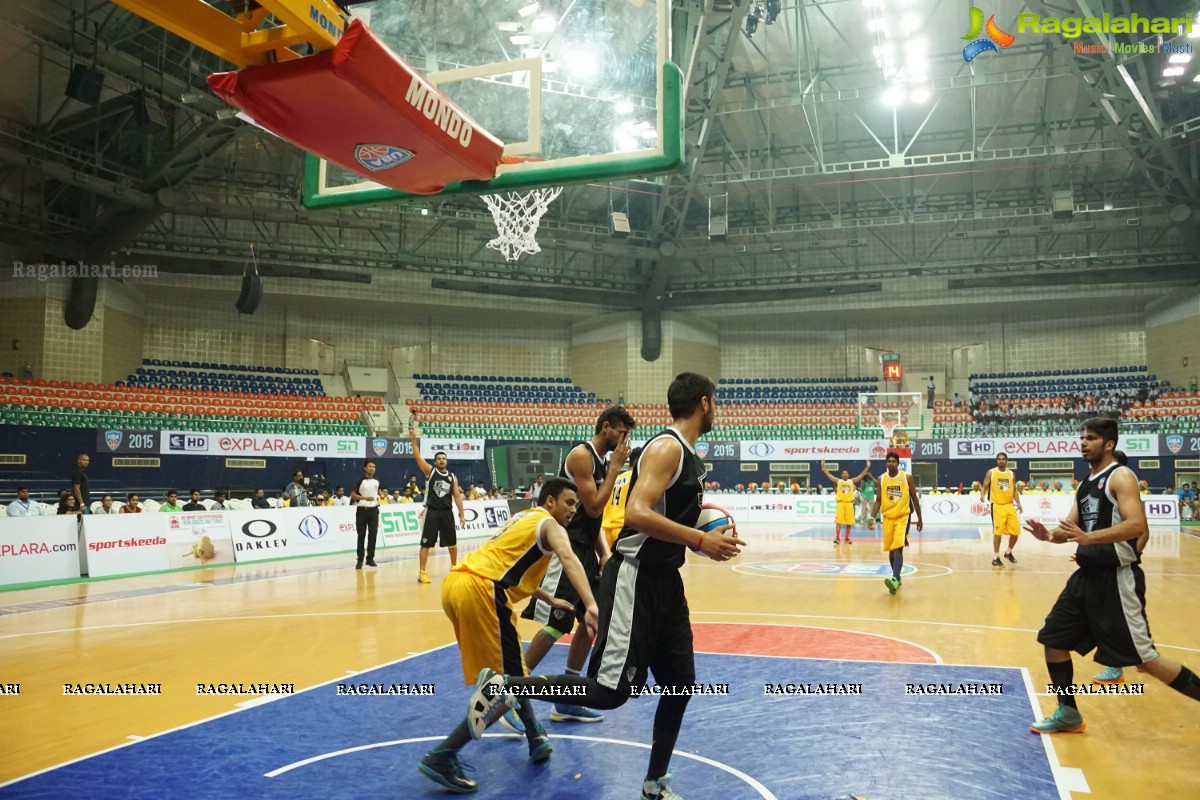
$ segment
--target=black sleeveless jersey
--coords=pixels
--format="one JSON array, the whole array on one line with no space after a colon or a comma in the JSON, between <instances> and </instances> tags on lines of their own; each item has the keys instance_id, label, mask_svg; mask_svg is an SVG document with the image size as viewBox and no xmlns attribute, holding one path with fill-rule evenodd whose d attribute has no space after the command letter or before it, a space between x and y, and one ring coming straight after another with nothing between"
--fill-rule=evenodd
<instances>
[{"instance_id":1,"label":"black sleeveless jersey","mask_svg":"<svg viewBox=\"0 0 1200 800\"><path fill-rule=\"evenodd\" d=\"M440 472L434 467L427 478L425 497L425 505L428 510L448 510L452 508L453 494L453 484L455 479L452 473L446 472Z\"/></svg>"},{"instance_id":2,"label":"black sleeveless jersey","mask_svg":"<svg viewBox=\"0 0 1200 800\"><path fill-rule=\"evenodd\" d=\"M1090 475L1080 483L1076 493L1076 504L1080 528L1088 532L1103 530L1114 526L1122 521L1119 508L1108 484L1112 477L1119 469L1127 469L1115 463L1096 475ZM1077 548L1076 559L1080 568L1111 568L1140 563L1140 557L1136 550L1136 538L1119 542L1083 545Z\"/></svg>"},{"instance_id":3,"label":"black sleeveless jersey","mask_svg":"<svg viewBox=\"0 0 1200 800\"><path fill-rule=\"evenodd\" d=\"M704 463L689 444L673 429L669 428L648 440L643 452L662 436L676 439L681 446L680 459L673 478L654 507L656 512L686 527L694 527L699 516L703 499L703 483L707 473ZM614 549L624 557L647 563L670 565L676 568L681 567L685 560L685 545L668 542L648 536L627 525L618 536ZM626 490L631 496L639 477L640 461L634 469Z\"/></svg>"},{"instance_id":4,"label":"black sleeveless jersey","mask_svg":"<svg viewBox=\"0 0 1200 800\"><path fill-rule=\"evenodd\" d=\"M590 547L600 532L601 517L590 517L581 503L566 527L569 539L574 543ZM590 442L585 442L573 449L571 453L580 447L586 448L592 460L592 472L590 477L598 489L604 482L607 475L607 465L599 456ZM578 485L580 481L588 480L588 476L572 476L568 472L565 459L559 477L570 479Z\"/></svg>"}]
</instances>

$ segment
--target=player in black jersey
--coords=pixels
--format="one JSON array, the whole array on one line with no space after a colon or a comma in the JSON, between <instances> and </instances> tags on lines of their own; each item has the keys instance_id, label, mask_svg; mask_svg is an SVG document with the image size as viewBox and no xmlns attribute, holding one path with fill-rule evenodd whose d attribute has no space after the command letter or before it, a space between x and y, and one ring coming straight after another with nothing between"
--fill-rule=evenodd
<instances>
[{"instance_id":1,"label":"player in black jersey","mask_svg":"<svg viewBox=\"0 0 1200 800\"><path fill-rule=\"evenodd\" d=\"M427 584L431 582L426 570L430 549L439 544L448 549L452 568L457 564L457 542L455 525L451 502L457 507L459 526L465 527L466 522L462 491L456 477L448 471L448 455L441 451L435 453L432 467L421 455L417 430L414 425L409 431L415 461L426 477L424 519L420 541L418 582Z\"/></svg>"},{"instance_id":2,"label":"player in black jersey","mask_svg":"<svg viewBox=\"0 0 1200 800\"><path fill-rule=\"evenodd\" d=\"M569 452L560 474L578 486L579 508L566 527L573 551L591 580L593 594L597 589L600 572L610 555L600 524L604 507L611 495L615 481L630 453L629 433L636 427L636 422L624 407L612 406L603 411L597 420L593 439L578 445ZM527 668L533 671L555 642L571 629L573 618L579 620L567 655L566 674L580 675L592 645L592 638L583 623L584 609L574 588L566 577L559 559L553 556L541 588L551 596L572 603L574 611L554 607L542 600L533 599L522 616L540 622L544 627L534 635L525 653ZM568 703L556 703L549 717L554 721L600 722L604 719L602 714L582 706ZM513 714L505 714L504 724L517 732L523 732ZM611 464L606 465L605 458L611 451Z\"/></svg>"},{"instance_id":3,"label":"player in black jersey","mask_svg":"<svg viewBox=\"0 0 1200 800\"><path fill-rule=\"evenodd\" d=\"M1097 662L1112 667L1136 666L1193 699L1200 700L1200 680L1185 666L1156 652L1145 615L1145 582L1138 541L1149 533L1136 475L1127 467L1121 466L1113 455L1119 434L1116 420L1094 417L1083 424L1080 453L1090 466L1090 474L1077 488L1074 508L1052 532L1036 521L1027 521L1025 528L1037 538L1057 543L1074 542L1079 545L1075 557L1080 569L1072 574L1038 634L1038 642L1044 645L1048 671L1059 705L1053 715L1030 726L1035 733L1081 732L1086 728L1072 692L1073 670L1071 650L1084 655L1095 649Z\"/></svg>"},{"instance_id":4,"label":"player in black jersey","mask_svg":"<svg viewBox=\"0 0 1200 800\"><path fill-rule=\"evenodd\" d=\"M696 680L690 619L679 568L684 563L686 546L696 546L716 562L735 558L745 542L728 534L729 525L704 534L694 528L700 512L705 466L693 449L697 438L712 429L715 409L715 386L709 378L691 372L678 375L667 392L673 425L648 441L630 479L625 524L603 574L597 599L600 626L587 677L559 675L529 677L505 676L486 669L480 673L466 719L450 737L451 743L481 736L507 705L507 687L518 687L522 696L556 701L567 686L584 693L575 699L587 708L610 709L621 706L635 688L644 687L650 670L659 687L679 689L693 686ZM664 692L660 697L654 721L649 764L640 796L645 800L682 800L669 785L668 767L688 702L687 694Z\"/></svg>"}]
</instances>

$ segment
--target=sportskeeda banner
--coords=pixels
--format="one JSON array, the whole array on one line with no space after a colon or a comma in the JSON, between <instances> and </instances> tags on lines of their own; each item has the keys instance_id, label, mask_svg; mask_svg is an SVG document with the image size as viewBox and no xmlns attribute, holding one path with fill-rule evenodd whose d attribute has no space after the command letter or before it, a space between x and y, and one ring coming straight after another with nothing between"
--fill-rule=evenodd
<instances>
[{"instance_id":1,"label":"sportskeeda banner","mask_svg":"<svg viewBox=\"0 0 1200 800\"><path fill-rule=\"evenodd\" d=\"M950 440L949 455L950 459L994 459L999 453L1007 453L1011 459L1048 458L1074 459L1080 457L1080 440L1078 436L1065 437L1045 437L1037 438L1011 437ZM1152 434L1132 434L1121 436L1117 447L1131 457L1154 457L1160 454L1159 437Z\"/></svg>"},{"instance_id":2,"label":"sportskeeda banner","mask_svg":"<svg viewBox=\"0 0 1200 800\"><path fill-rule=\"evenodd\" d=\"M782 461L814 461L835 459L884 461L887 451L886 441L881 440L765 440L740 442L740 460L744 462L761 460Z\"/></svg>"}]
</instances>

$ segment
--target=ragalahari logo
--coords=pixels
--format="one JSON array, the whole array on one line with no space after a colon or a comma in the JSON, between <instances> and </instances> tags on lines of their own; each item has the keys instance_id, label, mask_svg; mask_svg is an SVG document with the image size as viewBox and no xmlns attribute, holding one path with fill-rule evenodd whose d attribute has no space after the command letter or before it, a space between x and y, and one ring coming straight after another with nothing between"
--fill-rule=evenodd
<instances>
[{"instance_id":1,"label":"ragalahari logo","mask_svg":"<svg viewBox=\"0 0 1200 800\"><path fill-rule=\"evenodd\" d=\"M1015 40L1014 36L1000 29L996 23L994 14L987 18L986 25L984 21L984 13L978 8L972 6L969 10L970 19L968 32L960 38L971 42L963 50L964 61L969 63L977 56L987 50L998 53L997 44L1003 49L1011 46ZM979 37L984 31L987 35L986 39Z\"/></svg>"}]
</instances>

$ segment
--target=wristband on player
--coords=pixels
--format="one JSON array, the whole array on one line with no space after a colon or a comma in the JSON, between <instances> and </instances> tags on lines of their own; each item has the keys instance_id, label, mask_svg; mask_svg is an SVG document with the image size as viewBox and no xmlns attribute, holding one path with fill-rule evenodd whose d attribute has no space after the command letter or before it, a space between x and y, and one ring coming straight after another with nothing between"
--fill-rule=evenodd
<instances>
[{"instance_id":1,"label":"wristband on player","mask_svg":"<svg viewBox=\"0 0 1200 800\"><path fill-rule=\"evenodd\" d=\"M704 532L700 531L699 534L699 540L697 546L697 550L702 549L703 544L704 540Z\"/></svg>"}]
</instances>

